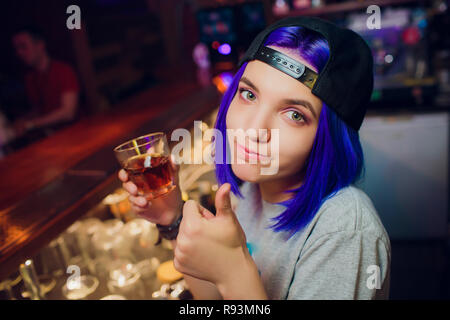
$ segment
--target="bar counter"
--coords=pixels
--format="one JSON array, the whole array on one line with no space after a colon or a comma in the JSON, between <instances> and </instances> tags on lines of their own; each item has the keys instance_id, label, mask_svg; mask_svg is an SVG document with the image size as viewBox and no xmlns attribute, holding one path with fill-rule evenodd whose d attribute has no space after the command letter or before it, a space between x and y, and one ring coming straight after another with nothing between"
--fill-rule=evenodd
<instances>
[{"instance_id":1,"label":"bar counter","mask_svg":"<svg viewBox=\"0 0 450 320\"><path fill-rule=\"evenodd\" d=\"M117 177L119 166L114 156L113 148L128 139L155 131L163 131L169 134L174 128L190 128L194 122L218 107L220 95L215 87L201 87L193 82L180 82L156 86L114 107L113 111L84 119L79 122L0 160L0 280L6 277L24 261L35 254L113 190L121 185Z\"/></svg>"}]
</instances>

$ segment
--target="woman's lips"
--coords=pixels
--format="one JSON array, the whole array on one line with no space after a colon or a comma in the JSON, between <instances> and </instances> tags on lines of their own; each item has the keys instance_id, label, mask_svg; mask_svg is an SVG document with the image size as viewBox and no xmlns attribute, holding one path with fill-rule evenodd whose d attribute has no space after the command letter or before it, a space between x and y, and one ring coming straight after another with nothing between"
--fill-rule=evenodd
<instances>
[{"instance_id":1,"label":"woman's lips","mask_svg":"<svg viewBox=\"0 0 450 320\"><path fill-rule=\"evenodd\" d=\"M251 159L261 160L265 162L269 160L270 160L271 157L269 156L259 154L259 153L248 150L247 148L236 142L237 148L239 153L243 154L245 158L244 160Z\"/></svg>"}]
</instances>

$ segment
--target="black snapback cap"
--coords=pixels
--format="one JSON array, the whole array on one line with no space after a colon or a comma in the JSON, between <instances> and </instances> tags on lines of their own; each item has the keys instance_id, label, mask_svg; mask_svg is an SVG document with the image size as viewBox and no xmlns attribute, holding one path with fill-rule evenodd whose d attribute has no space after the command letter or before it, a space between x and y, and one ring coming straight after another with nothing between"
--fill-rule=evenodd
<instances>
[{"instance_id":1,"label":"black snapback cap","mask_svg":"<svg viewBox=\"0 0 450 320\"><path fill-rule=\"evenodd\" d=\"M309 87L312 93L318 97L334 110L341 119L352 128L358 131L362 124L373 89L373 57L370 49L362 37L353 31L336 25L320 18L302 16L284 18L267 27L257 35L239 63L239 68L244 62L257 59L267 63L293 77ZM275 50L264 46L265 41L271 32L281 27L289 27L292 26L300 26L318 32L327 40L330 50L329 59L319 75L301 63Z\"/></svg>"}]
</instances>

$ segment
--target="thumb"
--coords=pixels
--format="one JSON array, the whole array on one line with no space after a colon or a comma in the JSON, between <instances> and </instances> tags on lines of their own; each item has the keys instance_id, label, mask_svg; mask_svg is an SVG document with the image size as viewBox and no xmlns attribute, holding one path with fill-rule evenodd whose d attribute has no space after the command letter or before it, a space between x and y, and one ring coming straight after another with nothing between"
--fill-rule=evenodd
<instances>
[{"instance_id":1,"label":"thumb","mask_svg":"<svg viewBox=\"0 0 450 320\"><path fill-rule=\"evenodd\" d=\"M214 218L214 214L209 211L209 210L205 208L195 201L193 200L187 200L183 206L183 215L186 216L193 217L197 219L201 217L208 219Z\"/></svg>"},{"instance_id":2,"label":"thumb","mask_svg":"<svg viewBox=\"0 0 450 320\"><path fill-rule=\"evenodd\" d=\"M216 216L219 216L234 215L231 204L231 200L230 196L231 186L229 183L225 183L220 187L216 193L215 201L216 211Z\"/></svg>"}]
</instances>

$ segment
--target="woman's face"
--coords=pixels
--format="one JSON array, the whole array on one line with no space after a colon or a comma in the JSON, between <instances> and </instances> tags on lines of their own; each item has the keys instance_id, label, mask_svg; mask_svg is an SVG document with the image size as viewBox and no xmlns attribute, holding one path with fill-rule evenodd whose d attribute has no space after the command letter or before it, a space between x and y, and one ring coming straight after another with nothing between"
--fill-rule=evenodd
<instances>
[{"instance_id":1,"label":"woman's face","mask_svg":"<svg viewBox=\"0 0 450 320\"><path fill-rule=\"evenodd\" d=\"M310 89L297 80L261 61L254 60L249 62L239 83L238 89L229 107L226 119L227 129L242 129L245 133L249 129L255 129L257 134L245 134L246 141L244 146L233 136L228 136L230 144L234 149L232 163L232 169L235 175L241 180L259 183L275 179L296 178L300 177L306 160L310 153L314 140L322 107L322 102L319 98L312 94ZM316 72L315 68L288 49L269 46L297 60ZM263 168L269 167L267 160L278 167L278 171L273 174L261 174ZM277 150L276 145L278 145L278 157ZM252 163L248 160L253 159Z\"/></svg>"}]
</instances>

